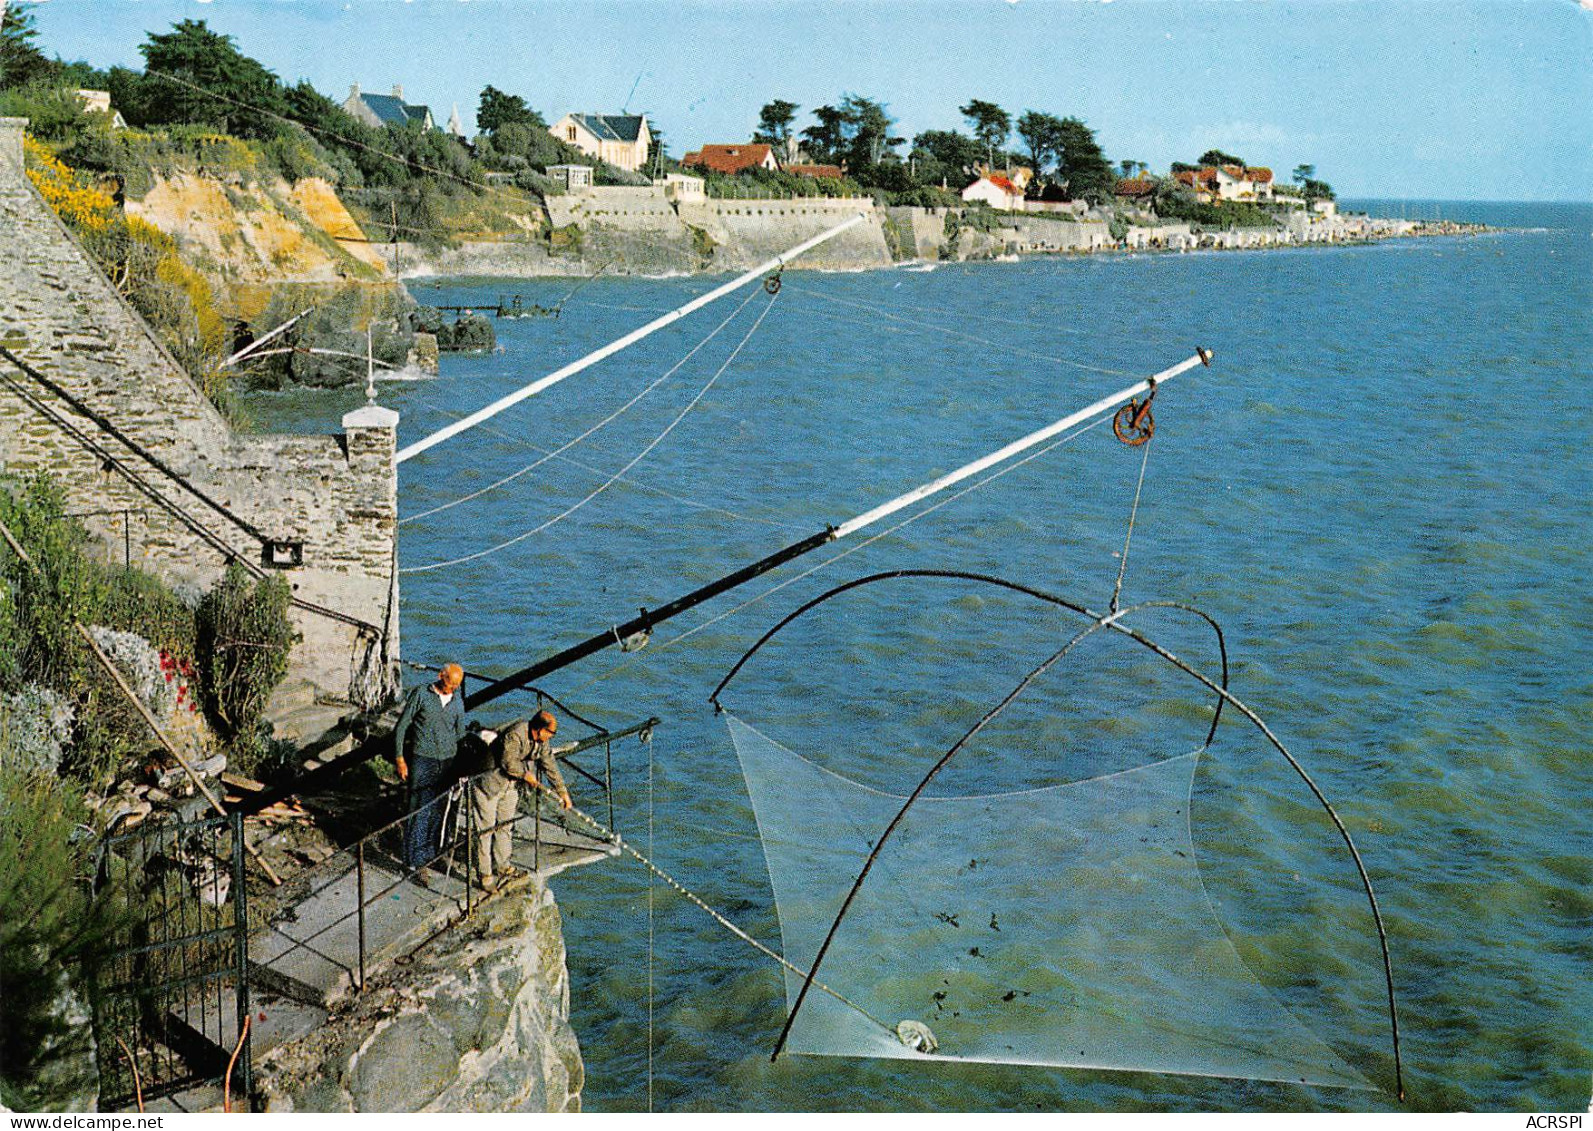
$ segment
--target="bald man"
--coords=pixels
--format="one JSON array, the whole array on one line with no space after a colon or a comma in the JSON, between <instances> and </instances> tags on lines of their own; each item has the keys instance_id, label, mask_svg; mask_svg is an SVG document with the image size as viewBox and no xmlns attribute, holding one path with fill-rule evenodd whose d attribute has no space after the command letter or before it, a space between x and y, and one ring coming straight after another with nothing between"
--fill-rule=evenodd
<instances>
[{"instance_id":1,"label":"bald man","mask_svg":"<svg viewBox=\"0 0 1593 1131\"><path fill-rule=\"evenodd\" d=\"M407 807L411 815L405 833L405 863L424 887L430 879L425 867L440 854L439 838L442 816L441 798L451 783L450 769L466 727L462 697L463 668L454 662L443 666L435 683L411 690L394 731L394 763L401 780L407 784Z\"/></svg>"}]
</instances>

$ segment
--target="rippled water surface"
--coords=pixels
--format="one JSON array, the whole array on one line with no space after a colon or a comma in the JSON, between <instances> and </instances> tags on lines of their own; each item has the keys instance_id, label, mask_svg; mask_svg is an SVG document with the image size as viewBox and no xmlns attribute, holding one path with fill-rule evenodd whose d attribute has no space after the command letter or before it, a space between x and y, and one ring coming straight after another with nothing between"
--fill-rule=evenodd
<instances>
[{"instance_id":1,"label":"rippled water surface","mask_svg":"<svg viewBox=\"0 0 1593 1131\"><path fill-rule=\"evenodd\" d=\"M1590 608L1593 207L1448 204L1443 213L1510 226L1508 233L1330 249L1052 260L840 275L791 272L773 306L762 292L652 393L585 441L495 491L401 527L405 569L472 554L547 522L580 502L701 399L627 476L545 531L483 558L403 578L404 653L504 673L895 495L1207 346L1217 361L1163 388L1122 599L1192 601L1223 624L1235 693L1261 715L1338 806L1363 853L1390 933L1410 1103L1420 1109L1581 1109L1593 1080L1593 883ZM618 826L667 870L762 940L781 937L754 817L727 732L705 700L723 673L777 619L834 583L904 565L996 573L1101 609L1110 601L1141 458L1098 427L881 539L891 520L659 627L653 647L629 657L612 650L548 678L546 687L613 728L652 714L665 720L652 747L616 747ZM786 1012L780 971L635 866L618 860L559 878L589 1109L1351 1109L1397 1106L1384 1094L1146 1074L768 1056ZM796 750L879 788L905 792L928 764L1079 624L1030 601L948 581L875 585L800 623L752 664L725 697L735 712ZM1352 864L1298 778L1239 721L1225 721L1196 778L1192 830L1218 913L1257 976L1346 1062L1386 1091L1393 1076L1378 949ZM1200 689L1128 646L1092 641L1038 684L941 783L950 794L1052 784L1188 752L1210 716ZM742 300L735 296L402 467L400 512L411 516L484 487L598 424L671 368ZM706 289L702 279L601 279L573 296L559 320L497 321L500 354L445 360L440 379L385 385L407 443ZM421 302L557 301L570 282L465 280L415 286ZM308 393L256 398L264 427L327 429L349 398ZM1134 623L1206 668L1216 662L1208 637L1173 615L1146 612ZM733 362L724 362L767 306L765 319Z\"/></svg>"}]
</instances>

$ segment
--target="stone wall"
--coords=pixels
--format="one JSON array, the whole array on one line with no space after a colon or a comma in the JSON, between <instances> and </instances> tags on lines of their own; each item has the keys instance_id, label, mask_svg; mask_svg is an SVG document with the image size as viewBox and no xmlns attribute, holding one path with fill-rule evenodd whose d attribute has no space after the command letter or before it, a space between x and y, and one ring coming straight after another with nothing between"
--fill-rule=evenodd
<instances>
[{"instance_id":1,"label":"stone wall","mask_svg":"<svg viewBox=\"0 0 1593 1131\"><path fill-rule=\"evenodd\" d=\"M341 434L316 436L251 435L234 432L132 308L124 301L24 177L21 153L22 119L0 119L0 343L56 386L53 392L2 359L0 370L81 429L245 561L263 563L264 539L302 542L303 565L284 571L295 595L391 632L390 650L397 655L395 439L398 414L371 406L346 415ZM122 561L125 537L133 564L190 593L211 586L225 568L227 556L38 413L20 394L0 384L0 472L21 475L46 471L64 485L72 512L128 512L83 517L110 560ZM293 618L304 640L294 651L292 674L340 698L348 697L353 672L377 640L373 632L294 608Z\"/></svg>"},{"instance_id":2,"label":"stone wall","mask_svg":"<svg viewBox=\"0 0 1593 1131\"><path fill-rule=\"evenodd\" d=\"M585 1073L576 1036L569 1023L569 984L560 912L546 883L532 876L526 890L510 890L483 905L471 920L441 935L405 964L376 979L310 1035L268 1052L256 1065L256 1080L270 1111L325 1112L578 1112Z\"/></svg>"},{"instance_id":3,"label":"stone wall","mask_svg":"<svg viewBox=\"0 0 1593 1131\"><path fill-rule=\"evenodd\" d=\"M913 207L892 207L887 210L891 218L901 232L908 237L908 245L904 250L909 258L935 260L939 258L941 247L945 242L945 209Z\"/></svg>"},{"instance_id":4,"label":"stone wall","mask_svg":"<svg viewBox=\"0 0 1593 1131\"><path fill-rule=\"evenodd\" d=\"M581 232L580 249L550 254L543 242L485 242L432 251L405 244L398 247L399 273L405 277L437 275L479 275L508 277L579 276L593 273L658 275L748 269L862 211L868 220L804 255L793 264L800 269L855 270L889 265L892 260L884 237L882 218L870 199L808 198L797 200L668 200L662 186L647 187L604 187L547 198L549 221L554 228L577 227ZM379 245L376 250L391 260L391 246Z\"/></svg>"},{"instance_id":5,"label":"stone wall","mask_svg":"<svg viewBox=\"0 0 1593 1131\"><path fill-rule=\"evenodd\" d=\"M683 223L702 230L715 242L711 263L716 270L747 269L862 212L866 221L802 255L793 265L801 269L852 270L888 266L892 261L883 232L881 216L870 198L807 198L799 200L710 200L698 203L680 202L679 217Z\"/></svg>"}]
</instances>

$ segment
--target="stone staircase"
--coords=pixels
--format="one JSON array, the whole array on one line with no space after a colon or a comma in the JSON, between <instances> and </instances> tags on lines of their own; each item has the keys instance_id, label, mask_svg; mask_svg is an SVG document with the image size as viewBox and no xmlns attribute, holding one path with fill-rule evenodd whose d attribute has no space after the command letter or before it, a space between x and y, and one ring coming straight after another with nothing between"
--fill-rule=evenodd
<instances>
[{"instance_id":1,"label":"stone staircase","mask_svg":"<svg viewBox=\"0 0 1593 1131\"><path fill-rule=\"evenodd\" d=\"M301 758L312 758L324 763L352 750L355 742L353 722L361 714L354 705L325 695L306 679L287 680L275 690L265 712L266 719L271 723L273 738L290 743L299 749Z\"/></svg>"}]
</instances>

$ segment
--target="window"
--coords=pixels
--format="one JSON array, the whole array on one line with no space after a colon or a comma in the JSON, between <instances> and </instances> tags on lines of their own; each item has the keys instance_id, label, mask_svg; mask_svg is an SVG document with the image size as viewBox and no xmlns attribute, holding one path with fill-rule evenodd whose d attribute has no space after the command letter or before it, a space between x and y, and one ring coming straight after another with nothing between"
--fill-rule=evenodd
<instances>
[{"instance_id":1,"label":"window","mask_svg":"<svg viewBox=\"0 0 1593 1131\"><path fill-rule=\"evenodd\" d=\"M577 132L574 124L567 126L567 140L571 142L575 142Z\"/></svg>"}]
</instances>

